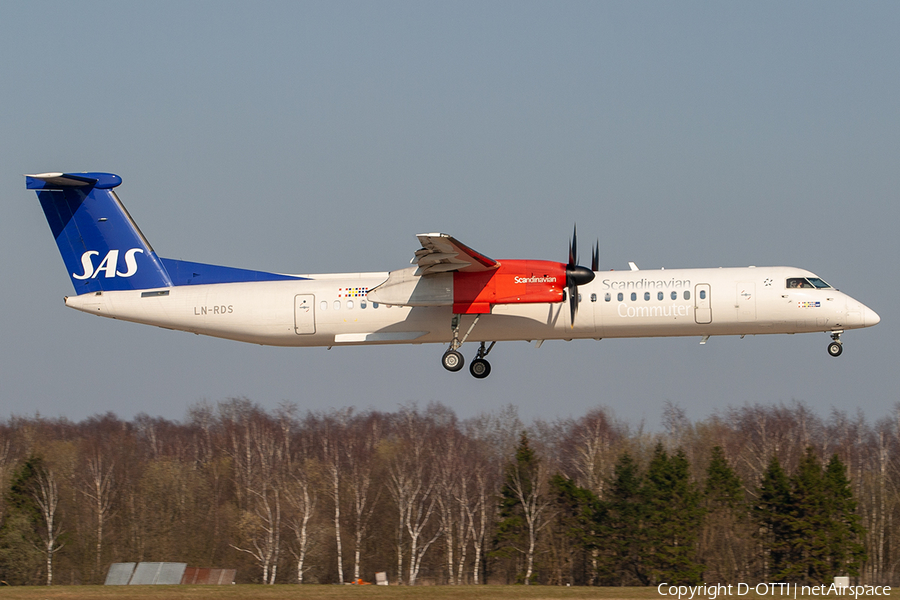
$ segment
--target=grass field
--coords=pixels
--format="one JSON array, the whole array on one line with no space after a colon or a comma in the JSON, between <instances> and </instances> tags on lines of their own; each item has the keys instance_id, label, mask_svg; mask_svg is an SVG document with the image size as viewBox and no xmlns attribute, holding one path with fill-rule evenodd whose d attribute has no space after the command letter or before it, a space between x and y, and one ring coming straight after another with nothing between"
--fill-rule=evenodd
<instances>
[{"instance_id":1,"label":"grass field","mask_svg":"<svg viewBox=\"0 0 900 600\"><path fill-rule=\"evenodd\" d=\"M112 599L133 600L206 600L249 600L253 599L270 600L344 600L411 600L415 599L434 600L565 600L571 599L624 600L677 600L677 596L661 596L655 587L599 587L511 586L434 586L410 587L294 585L263 586L259 585L235 585L230 586L104 586L0 587L0 600L108 600ZM745 595L720 596L715 600L791 600L793 595L758 595L752 592ZM836 596L806 596L818 599L830 598L836 600ZM866 599L883 598L874 596L859 596ZM707 596L695 596L695 600L701 600Z\"/></svg>"}]
</instances>

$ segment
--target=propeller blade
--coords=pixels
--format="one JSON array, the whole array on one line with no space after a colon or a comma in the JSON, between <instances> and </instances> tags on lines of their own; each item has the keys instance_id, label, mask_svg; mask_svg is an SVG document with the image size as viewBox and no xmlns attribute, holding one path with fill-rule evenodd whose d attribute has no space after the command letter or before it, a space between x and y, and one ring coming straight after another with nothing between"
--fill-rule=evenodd
<instances>
[{"instance_id":1,"label":"propeller blade","mask_svg":"<svg viewBox=\"0 0 900 600\"><path fill-rule=\"evenodd\" d=\"M568 287L569 302L570 312L570 323L572 328L574 328L574 323L577 312L578 304L578 293L577 286L573 280Z\"/></svg>"},{"instance_id":2,"label":"propeller blade","mask_svg":"<svg viewBox=\"0 0 900 600\"><path fill-rule=\"evenodd\" d=\"M574 267L577 263L577 227L573 227L573 235L570 241L569 248L568 268Z\"/></svg>"},{"instance_id":3,"label":"propeller blade","mask_svg":"<svg viewBox=\"0 0 900 600\"><path fill-rule=\"evenodd\" d=\"M595 272L599 270L599 240L597 240L595 246L592 251L591 271Z\"/></svg>"},{"instance_id":4,"label":"propeller blade","mask_svg":"<svg viewBox=\"0 0 900 600\"><path fill-rule=\"evenodd\" d=\"M577 225L573 227L573 234L569 244L569 258L566 267L566 279L565 283L569 300L569 304L571 321L571 325L574 329L574 323L578 307L578 286L589 283L594 279L595 275L594 271L598 270L599 252L599 239L596 246L593 250L592 259L593 270L577 265Z\"/></svg>"}]
</instances>

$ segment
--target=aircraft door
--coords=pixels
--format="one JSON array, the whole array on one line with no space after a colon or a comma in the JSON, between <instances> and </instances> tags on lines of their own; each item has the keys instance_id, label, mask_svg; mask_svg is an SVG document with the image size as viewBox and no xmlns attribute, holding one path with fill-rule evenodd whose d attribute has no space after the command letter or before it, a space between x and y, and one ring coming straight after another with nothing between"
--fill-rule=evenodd
<instances>
[{"instance_id":1,"label":"aircraft door","mask_svg":"<svg viewBox=\"0 0 900 600\"><path fill-rule=\"evenodd\" d=\"M294 311L295 323L295 332L299 335L315 334L315 296L311 294L295 295L295 307Z\"/></svg>"},{"instance_id":2,"label":"aircraft door","mask_svg":"<svg viewBox=\"0 0 900 600\"><path fill-rule=\"evenodd\" d=\"M756 320L756 309L755 286L755 282L738 282L736 289L737 296L736 303L739 322L751 322Z\"/></svg>"},{"instance_id":3,"label":"aircraft door","mask_svg":"<svg viewBox=\"0 0 900 600\"><path fill-rule=\"evenodd\" d=\"M711 314L710 291L710 284L698 284L695 286L694 295L695 321L699 324L709 324L712 320Z\"/></svg>"}]
</instances>

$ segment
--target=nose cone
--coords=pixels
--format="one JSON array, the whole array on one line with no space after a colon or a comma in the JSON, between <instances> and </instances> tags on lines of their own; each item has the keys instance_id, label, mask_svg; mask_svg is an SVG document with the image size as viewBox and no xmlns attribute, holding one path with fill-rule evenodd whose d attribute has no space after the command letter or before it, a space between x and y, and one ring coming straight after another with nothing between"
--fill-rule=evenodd
<instances>
[{"instance_id":1,"label":"nose cone","mask_svg":"<svg viewBox=\"0 0 900 600\"><path fill-rule=\"evenodd\" d=\"M870 308L863 306L863 312L864 326L869 327L878 324L880 321L880 317L875 311Z\"/></svg>"}]
</instances>

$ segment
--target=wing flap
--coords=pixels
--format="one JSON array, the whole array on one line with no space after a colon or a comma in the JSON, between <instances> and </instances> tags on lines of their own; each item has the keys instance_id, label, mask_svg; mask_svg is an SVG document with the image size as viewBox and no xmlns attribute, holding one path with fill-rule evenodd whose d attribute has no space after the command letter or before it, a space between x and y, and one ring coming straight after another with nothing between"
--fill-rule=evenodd
<instances>
[{"instance_id":1,"label":"wing flap","mask_svg":"<svg viewBox=\"0 0 900 600\"><path fill-rule=\"evenodd\" d=\"M418 265L417 274L422 275L455 271L466 272L482 272L498 268L500 263L474 250L447 234L441 233L417 234L417 237L423 248L416 251L411 263Z\"/></svg>"}]
</instances>

